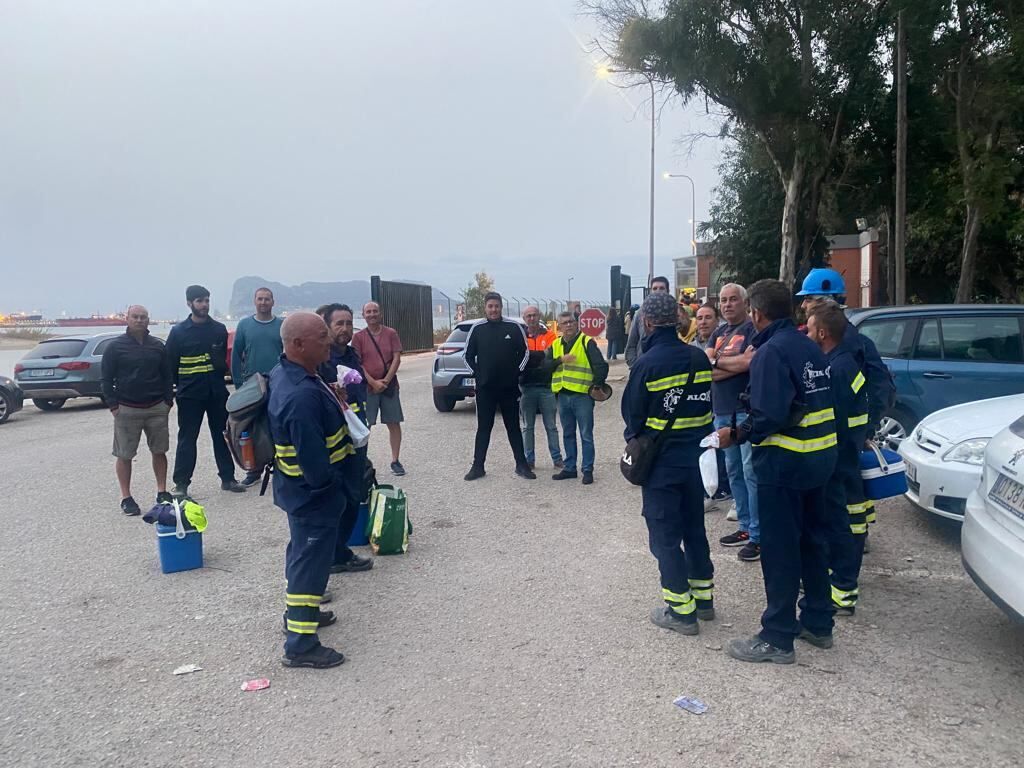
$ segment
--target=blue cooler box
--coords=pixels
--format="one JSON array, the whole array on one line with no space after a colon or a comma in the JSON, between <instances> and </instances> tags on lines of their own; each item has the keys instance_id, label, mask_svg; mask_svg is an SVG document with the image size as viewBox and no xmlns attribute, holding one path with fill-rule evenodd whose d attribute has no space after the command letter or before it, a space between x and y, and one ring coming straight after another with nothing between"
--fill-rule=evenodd
<instances>
[{"instance_id":1,"label":"blue cooler box","mask_svg":"<svg viewBox=\"0 0 1024 768\"><path fill-rule=\"evenodd\" d=\"M157 523L158 550L163 573L170 573L194 569L203 568L202 534L195 530L186 530L184 538L177 538L175 526L167 526Z\"/></svg>"},{"instance_id":2,"label":"blue cooler box","mask_svg":"<svg viewBox=\"0 0 1024 768\"><path fill-rule=\"evenodd\" d=\"M364 502L360 504L356 523L347 543L349 547L369 545L369 541L367 527L369 515L368 504Z\"/></svg>"},{"instance_id":3,"label":"blue cooler box","mask_svg":"<svg viewBox=\"0 0 1024 768\"><path fill-rule=\"evenodd\" d=\"M886 448L879 448L877 453L870 449L862 451L860 455L860 466L865 495L872 500L878 500L903 495L908 489L904 462L899 454Z\"/></svg>"}]
</instances>

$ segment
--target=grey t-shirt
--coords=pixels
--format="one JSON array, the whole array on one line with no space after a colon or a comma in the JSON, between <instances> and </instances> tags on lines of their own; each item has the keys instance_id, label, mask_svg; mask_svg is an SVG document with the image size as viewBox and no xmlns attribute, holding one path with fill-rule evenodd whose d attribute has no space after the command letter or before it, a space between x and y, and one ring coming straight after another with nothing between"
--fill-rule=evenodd
<instances>
[{"instance_id":1,"label":"grey t-shirt","mask_svg":"<svg viewBox=\"0 0 1024 768\"><path fill-rule=\"evenodd\" d=\"M707 347L723 355L739 354L745 351L756 331L751 321L747 319L736 325L721 325L712 332ZM715 415L731 415L739 409L739 395L745 391L749 383L749 373L743 373L712 383L712 406Z\"/></svg>"}]
</instances>

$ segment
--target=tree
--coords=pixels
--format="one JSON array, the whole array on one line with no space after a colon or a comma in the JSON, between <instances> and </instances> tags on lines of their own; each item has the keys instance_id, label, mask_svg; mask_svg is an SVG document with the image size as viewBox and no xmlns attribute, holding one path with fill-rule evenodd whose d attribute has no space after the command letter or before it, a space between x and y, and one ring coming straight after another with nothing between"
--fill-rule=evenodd
<instances>
[{"instance_id":1,"label":"tree","mask_svg":"<svg viewBox=\"0 0 1024 768\"><path fill-rule=\"evenodd\" d=\"M614 31L616 65L632 72L645 72L672 83L685 101L700 95L723 107L729 121L754 135L771 162L784 196L780 230L779 279L791 284L798 269L798 255L807 263L811 259L821 196L843 142L863 124L863 117L883 78L877 43L887 20L887 0L668 0L657 18L642 0L598 0L599 14ZM807 233L801 244L800 229ZM801 226L801 207L806 221Z\"/></svg>"},{"instance_id":2,"label":"tree","mask_svg":"<svg viewBox=\"0 0 1024 768\"><path fill-rule=\"evenodd\" d=\"M479 272L474 275L475 284L470 284L460 293L465 305L467 319L484 317L484 295L494 290L494 281L486 272Z\"/></svg>"},{"instance_id":3,"label":"tree","mask_svg":"<svg viewBox=\"0 0 1024 768\"><path fill-rule=\"evenodd\" d=\"M974 299L979 239L984 224L998 214L1020 169L1021 120L1024 113L1024 67L1021 58L1021 15L1024 11L1024 3L1012 0L955 0L953 14L937 44L951 48L945 84L954 106L956 146L962 180L964 218L959 280L955 299L959 304Z\"/></svg>"}]
</instances>

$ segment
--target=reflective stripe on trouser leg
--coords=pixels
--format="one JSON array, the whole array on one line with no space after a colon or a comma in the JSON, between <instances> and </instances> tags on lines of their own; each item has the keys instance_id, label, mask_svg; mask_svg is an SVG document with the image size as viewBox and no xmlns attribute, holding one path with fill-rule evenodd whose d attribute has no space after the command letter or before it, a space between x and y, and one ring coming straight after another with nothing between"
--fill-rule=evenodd
<instances>
[{"instance_id":1,"label":"reflective stripe on trouser leg","mask_svg":"<svg viewBox=\"0 0 1024 768\"><path fill-rule=\"evenodd\" d=\"M699 603L709 602L713 600L713 594L714 584L713 580L694 579L689 579L690 592Z\"/></svg>"},{"instance_id":2,"label":"reflective stripe on trouser leg","mask_svg":"<svg viewBox=\"0 0 1024 768\"><path fill-rule=\"evenodd\" d=\"M692 595L689 591L682 593L677 593L663 587L662 592L662 596L664 600L677 615L683 616L687 616L695 612L696 606L695 601Z\"/></svg>"},{"instance_id":3,"label":"reflective stripe on trouser leg","mask_svg":"<svg viewBox=\"0 0 1024 768\"><path fill-rule=\"evenodd\" d=\"M866 523L871 524L876 523L876 512L874 502L869 499L866 503L868 507L866 517Z\"/></svg>"},{"instance_id":4,"label":"reflective stripe on trouser leg","mask_svg":"<svg viewBox=\"0 0 1024 768\"><path fill-rule=\"evenodd\" d=\"M338 519L328 522L298 518L288 514L289 529L291 534L286 557L286 600L285 627L287 631L284 647L286 655L293 656L314 650L319 644L317 633L320 605L327 583L336 548ZM343 514L348 500L341 497L339 513Z\"/></svg>"},{"instance_id":5,"label":"reflective stripe on trouser leg","mask_svg":"<svg viewBox=\"0 0 1024 768\"><path fill-rule=\"evenodd\" d=\"M838 589L834 584L831 588L831 597L833 602L837 607L852 608L856 606L859 594L857 589L847 590Z\"/></svg>"}]
</instances>

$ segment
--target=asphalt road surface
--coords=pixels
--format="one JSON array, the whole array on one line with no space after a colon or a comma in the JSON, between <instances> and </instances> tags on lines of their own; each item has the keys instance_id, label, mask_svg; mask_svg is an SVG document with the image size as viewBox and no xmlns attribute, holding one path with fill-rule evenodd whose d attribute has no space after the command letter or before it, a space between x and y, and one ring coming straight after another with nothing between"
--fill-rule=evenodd
<instances>
[{"instance_id":1,"label":"asphalt road surface","mask_svg":"<svg viewBox=\"0 0 1024 768\"><path fill-rule=\"evenodd\" d=\"M639 510L639 493L621 479L616 465L622 438L617 398L598 406L596 484L553 483L545 460L533 482L517 479L501 426L495 428L487 477L470 485L461 479L470 466L474 416L471 403L441 415L431 405L428 355L404 360L402 397L407 418L403 458L415 529L407 556L380 557L371 572L332 577L339 623L321 634L349 657L342 667L324 672L281 668L285 515L266 497L221 493L205 431L193 491L209 514L204 570L161 575L151 526L121 517L110 449L112 417L94 401L72 401L62 412L44 413L29 405L0 430L0 649L0 764L14 766L731 766L1020 766L1024 761L1024 631L1002 615L963 573L957 529L897 501L882 504L864 569L857 617L838 620L835 649L826 652L799 643L797 666L754 666L730 660L721 649L728 639L755 631L764 601L761 571L716 544L732 528L720 510L706 515L716 569L718 619L691 638L660 630L647 620L661 593ZM136 496L145 508L155 490L144 451L136 466ZM698 697L709 705L706 714L694 716L672 705L680 694ZM378 467L387 467L386 437L375 430L370 453ZM269 677L269 690L241 692L243 680ZM204 671L175 677L171 670L191 662ZM611 369L617 396L623 367Z\"/></svg>"}]
</instances>

